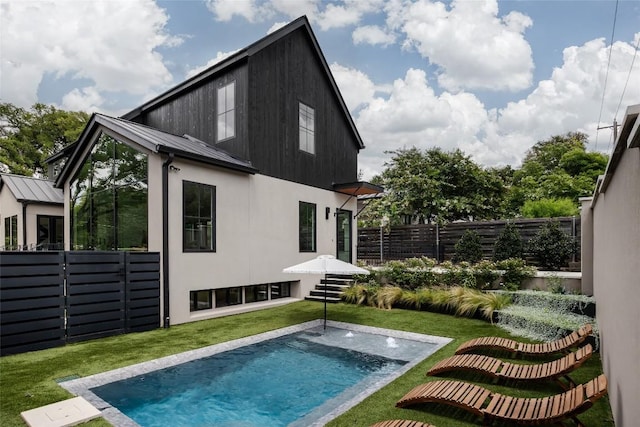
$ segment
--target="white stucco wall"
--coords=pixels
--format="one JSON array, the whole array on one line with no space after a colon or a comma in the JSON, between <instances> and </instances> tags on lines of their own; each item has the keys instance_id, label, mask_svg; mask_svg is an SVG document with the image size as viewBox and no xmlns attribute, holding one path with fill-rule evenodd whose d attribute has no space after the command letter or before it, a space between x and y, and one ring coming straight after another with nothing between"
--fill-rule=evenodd
<instances>
[{"instance_id":1,"label":"white stucco wall","mask_svg":"<svg viewBox=\"0 0 640 427\"><path fill-rule=\"evenodd\" d=\"M23 216L23 207L22 203L17 201L9 188L5 186L0 193L0 246L4 246L5 239L4 218L13 216L17 216L18 238L17 242L18 246L22 247L24 243L23 236L23 221L26 221L26 244L29 249L36 246L38 237L37 220L37 215L63 216L63 207L58 205L38 204L28 204L26 211L26 220Z\"/></svg>"},{"instance_id":2,"label":"white stucco wall","mask_svg":"<svg viewBox=\"0 0 640 427\"><path fill-rule=\"evenodd\" d=\"M255 303L242 307L237 306L194 312L189 312L189 293L193 290L201 290L300 280L300 285L291 286L292 298L302 298L317 284L320 277L304 275L299 276L281 273L283 268L314 258L322 253L336 255L336 219L334 212L347 200L348 196L257 174L251 175L176 160L173 165L181 170L171 172L169 178L170 210L169 214L170 228L169 236L170 256L170 311L171 325L216 316L243 309L256 308L283 301ZM182 184L185 180L216 186L216 253L183 253L182 248ZM298 245L298 210L300 201L316 204L317 226L317 251L313 253L300 253ZM356 204L355 197L343 208L355 212ZM355 254L356 229L353 220L352 235L352 247ZM325 216L327 206L332 210L328 220Z\"/></svg>"},{"instance_id":3,"label":"white stucco wall","mask_svg":"<svg viewBox=\"0 0 640 427\"><path fill-rule=\"evenodd\" d=\"M597 197L592 207L593 229L593 287L597 305L597 318L600 332L603 369L609 380L609 397L616 427L632 427L637 425L640 418L640 329L640 148L625 149L607 190Z\"/></svg>"}]
</instances>

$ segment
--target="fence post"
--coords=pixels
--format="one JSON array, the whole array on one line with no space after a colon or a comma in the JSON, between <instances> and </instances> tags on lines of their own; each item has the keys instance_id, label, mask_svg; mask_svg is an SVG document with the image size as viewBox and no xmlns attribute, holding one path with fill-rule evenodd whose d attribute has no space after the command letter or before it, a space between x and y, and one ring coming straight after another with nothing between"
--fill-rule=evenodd
<instances>
[{"instance_id":1,"label":"fence post","mask_svg":"<svg viewBox=\"0 0 640 427\"><path fill-rule=\"evenodd\" d=\"M383 226L381 223L380 228L380 262L382 265L383 261Z\"/></svg>"},{"instance_id":2,"label":"fence post","mask_svg":"<svg viewBox=\"0 0 640 427\"><path fill-rule=\"evenodd\" d=\"M573 216L572 217L572 245L573 243L572 252L572 262L576 263L576 251L577 247L576 234L576 219L575 215Z\"/></svg>"},{"instance_id":3,"label":"fence post","mask_svg":"<svg viewBox=\"0 0 640 427\"><path fill-rule=\"evenodd\" d=\"M440 224L436 223L436 259L437 263L440 263L440 248L439 229L439 225Z\"/></svg>"}]
</instances>

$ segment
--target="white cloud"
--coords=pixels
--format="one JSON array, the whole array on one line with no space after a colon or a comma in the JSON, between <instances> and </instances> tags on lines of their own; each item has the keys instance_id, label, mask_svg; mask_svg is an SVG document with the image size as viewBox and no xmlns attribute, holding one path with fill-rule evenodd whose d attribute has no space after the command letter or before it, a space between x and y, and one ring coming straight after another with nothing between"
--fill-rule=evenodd
<instances>
[{"instance_id":1,"label":"white cloud","mask_svg":"<svg viewBox=\"0 0 640 427\"><path fill-rule=\"evenodd\" d=\"M533 24L530 18L517 12L512 12L502 18L498 17L498 6L496 0L480 1L453 0L449 9L444 3L427 0L420 0L406 4L395 2L387 7L389 24L406 35L405 48L415 48L421 55L440 68L438 82L444 88L451 91L467 89L503 90L516 91L529 87L532 82L533 60L530 46L524 37L524 30Z\"/></svg>"},{"instance_id":2,"label":"white cloud","mask_svg":"<svg viewBox=\"0 0 640 427\"><path fill-rule=\"evenodd\" d=\"M369 77L360 71L342 66L336 63L330 65L331 71L348 108L352 112L356 110L360 107L372 101L376 90L374 83L369 78Z\"/></svg>"},{"instance_id":3,"label":"white cloud","mask_svg":"<svg viewBox=\"0 0 640 427\"><path fill-rule=\"evenodd\" d=\"M75 111L98 112L103 112L102 107L104 99L95 87L86 87L81 89L76 88L63 96L61 108L65 110Z\"/></svg>"},{"instance_id":4,"label":"white cloud","mask_svg":"<svg viewBox=\"0 0 640 427\"><path fill-rule=\"evenodd\" d=\"M185 76L185 79L188 79L194 76L216 64L230 56L240 51L240 49L227 52L217 52L216 57L209 60L206 64L192 68L192 69L188 70Z\"/></svg>"},{"instance_id":5,"label":"white cloud","mask_svg":"<svg viewBox=\"0 0 640 427\"><path fill-rule=\"evenodd\" d=\"M244 18L251 23L262 18L260 8L254 0L207 0L206 3L207 8L214 14L217 20L222 21L229 21L236 15Z\"/></svg>"},{"instance_id":6,"label":"white cloud","mask_svg":"<svg viewBox=\"0 0 640 427\"><path fill-rule=\"evenodd\" d=\"M360 155L360 166L366 178L370 178L371 174L381 172L383 163L389 158L384 152L415 146L422 149L438 147L448 150L458 148L463 141L477 141L477 135L486 124L488 120L484 105L472 94L463 92L454 94L446 92L438 96L429 85L424 70L409 69L403 79L397 79L393 84L390 94L385 97L375 97L359 113L355 121L367 147Z\"/></svg>"},{"instance_id":7,"label":"white cloud","mask_svg":"<svg viewBox=\"0 0 640 427\"><path fill-rule=\"evenodd\" d=\"M37 101L38 88L45 74L50 74L58 78L87 79L95 92L120 91L138 95L146 93L154 88L165 87L172 82L172 77L162 61L162 56L155 50L162 46L174 46L180 43L181 39L166 34L164 28L168 19L166 13L150 0L131 2L94 1L90 2L63 1L9 2L1 4L1 35L2 51L0 96L4 101L27 107Z\"/></svg>"},{"instance_id":8,"label":"white cloud","mask_svg":"<svg viewBox=\"0 0 640 427\"><path fill-rule=\"evenodd\" d=\"M497 120L502 134L520 133L529 137L531 143L555 135L577 130L590 133L591 142L595 143L595 130L602 105L602 125L611 125L618 105L622 106L617 119L620 119L627 105L640 103L640 63L636 58L633 69L631 69L635 48L628 43L615 42L611 51L612 59L608 74L604 103L602 104L609 48L603 39L596 39L579 46L572 46L563 50L563 65L555 69L549 79L539 82L536 88L524 99L510 103L504 108L499 110ZM623 100L621 97L627 78L629 83ZM602 139L608 141L608 135ZM600 144L599 149L605 148Z\"/></svg>"},{"instance_id":9,"label":"white cloud","mask_svg":"<svg viewBox=\"0 0 640 427\"><path fill-rule=\"evenodd\" d=\"M396 36L392 33L386 31L381 27L374 25L367 25L356 28L352 34L352 38L355 45L365 44L388 46L396 42Z\"/></svg>"}]
</instances>

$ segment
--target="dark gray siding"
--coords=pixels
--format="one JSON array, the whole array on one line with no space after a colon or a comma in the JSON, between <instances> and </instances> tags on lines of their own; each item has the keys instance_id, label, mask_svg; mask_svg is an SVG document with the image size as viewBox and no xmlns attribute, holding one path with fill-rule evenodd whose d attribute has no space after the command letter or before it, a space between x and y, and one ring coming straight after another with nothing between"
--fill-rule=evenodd
<instances>
[{"instance_id":1,"label":"dark gray siding","mask_svg":"<svg viewBox=\"0 0 640 427\"><path fill-rule=\"evenodd\" d=\"M262 174L330 190L333 184L357 181L357 157L359 145L322 65L316 54L307 29L301 27L252 54L240 64L179 96L144 112L135 120L163 131L179 135L188 134L250 162ZM236 80L236 137L216 144L216 89L232 81ZM300 101L315 109L315 156L299 150L298 106Z\"/></svg>"},{"instance_id":2,"label":"dark gray siding","mask_svg":"<svg viewBox=\"0 0 640 427\"><path fill-rule=\"evenodd\" d=\"M251 162L264 174L330 190L333 183L356 181L358 146L334 92L319 60L314 53L307 32L299 30L252 55L249 60L249 113L252 119L249 124ZM298 107L300 101L315 109L315 156L299 150Z\"/></svg>"},{"instance_id":3,"label":"dark gray siding","mask_svg":"<svg viewBox=\"0 0 640 427\"><path fill-rule=\"evenodd\" d=\"M136 120L147 125L173 134L180 135L188 134L216 147L220 148L245 159L249 158L247 131L247 68L246 64L227 72L204 84L166 103L160 105L144 113L141 118ZM217 143L216 138L217 132L216 97L217 89L235 80L236 84L236 137Z\"/></svg>"}]
</instances>

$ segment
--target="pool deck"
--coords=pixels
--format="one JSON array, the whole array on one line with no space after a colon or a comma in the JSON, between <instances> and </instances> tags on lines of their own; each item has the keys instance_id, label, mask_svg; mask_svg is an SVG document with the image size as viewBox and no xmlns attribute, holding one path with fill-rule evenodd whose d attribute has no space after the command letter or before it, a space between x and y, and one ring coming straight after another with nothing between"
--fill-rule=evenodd
<instances>
[{"instance_id":1,"label":"pool deck","mask_svg":"<svg viewBox=\"0 0 640 427\"><path fill-rule=\"evenodd\" d=\"M260 342L323 326L323 319L316 320L264 333L177 354L86 377L60 382L61 386L74 395L82 397L91 405L99 410L104 418L115 426L120 427L140 427L138 424L92 392L90 389L111 383L217 354ZM333 321L327 321L327 326L357 332L381 335L388 337L404 339L434 344L436 347L433 353L450 342L450 338L434 336ZM385 377L384 381L374 384L363 390L356 396L341 404L311 423L305 423L304 426L321 426L359 403L372 393L404 374L414 366L424 360L424 357L410 361L393 374Z\"/></svg>"}]
</instances>

